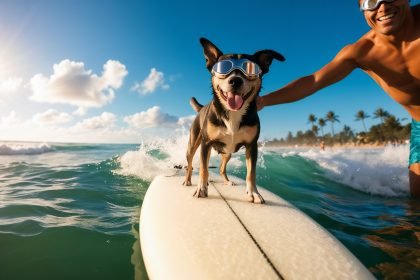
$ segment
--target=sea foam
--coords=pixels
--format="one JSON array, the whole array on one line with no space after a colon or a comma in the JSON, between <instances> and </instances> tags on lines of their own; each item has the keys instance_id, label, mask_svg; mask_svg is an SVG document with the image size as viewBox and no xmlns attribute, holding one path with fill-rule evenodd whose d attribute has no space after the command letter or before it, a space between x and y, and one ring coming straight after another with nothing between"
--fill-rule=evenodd
<instances>
[{"instance_id":1,"label":"sea foam","mask_svg":"<svg viewBox=\"0 0 420 280\"><path fill-rule=\"evenodd\" d=\"M408 167L408 160L409 148L406 144L399 146L387 146L383 148L367 149L363 148L341 149L329 149L322 151L313 149L305 151L295 152L299 156L315 161L321 168L325 170L325 175L331 179L349 186L360 191L375 195L390 196L406 196L409 192Z\"/></svg>"},{"instance_id":2,"label":"sea foam","mask_svg":"<svg viewBox=\"0 0 420 280\"><path fill-rule=\"evenodd\" d=\"M119 158L121 168L116 172L122 175L133 175L148 180L153 180L154 177L158 175L171 175L179 171L173 167L184 168L187 163L186 154L188 145L189 135L183 134L172 139L166 138L154 138L153 141L147 142L140 144L138 150L127 152ZM240 155L244 155L242 150L233 156L229 162L229 167L238 168L242 167L246 164L240 159ZM218 167L220 159L219 155L212 149L209 166L212 167L216 166ZM192 162L193 170L197 171L199 168L200 148L198 148Z\"/></svg>"},{"instance_id":3,"label":"sea foam","mask_svg":"<svg viewBox=\"0 0 420 280\"><path fill-rule=\"evenodd\" d=\"M45 143L0 143L0 155L34 155L41 154L54 151L53 150L53 149L49 144Z\"/></svg>"},{"instance_id":4,"label":"sea foam","mask_svg":"<svg viewBox=\"0 0 420 280\"><path fill-rule=\"evenodd\" d=\"M188 141L188 135L182 135L174 139L170 139L156 138L151 141L140 144L138 150L127 152L119 158L121 168L116 172L123 175L131 175L139 177L146 180L151 180L158 175L167 175L172 174L176 171L173 166L178 166L183 164L186 162L185 158L185 154Z\"/></svg>"},{"instance_id":5,"label":"sea foam","mask_svg":"<svg viewBox=\"0 0 420 280\"><path fill-rule=\"evenodd\" d=\"M407 162L409 150L407 145L368 149L364 148L338 149L328 149L324 151L317 149L273 149L282 157L297 156L315 162L323 171L326 178L343 184L357 190L374 195L393 197L407 196L409 192L409 187ZM188 144L188 135L184 134L178 137L170 139L166 138L156 138L151 141L140 144L138 150L127 152L119 158L120 168L117 173L124 175L132 175L150 181L157 175L172 175L176 173L185 174L179 171L173 166L183 167L187 164L186 157L186 152ZM233 154L227 168L241 169L246 168L243 148L237 153ZM265 154L271 148L259 147L258 169L262 172L267 172L264 159ZM218 168L220 157L213 150L210 160L210 166ZM200 149L198 149L193 160L193 166L195 173L199 168ZM212 169L215 173L218 169ZM306 179L310 180L310 176Z\"/></svg>"}]
</instances>

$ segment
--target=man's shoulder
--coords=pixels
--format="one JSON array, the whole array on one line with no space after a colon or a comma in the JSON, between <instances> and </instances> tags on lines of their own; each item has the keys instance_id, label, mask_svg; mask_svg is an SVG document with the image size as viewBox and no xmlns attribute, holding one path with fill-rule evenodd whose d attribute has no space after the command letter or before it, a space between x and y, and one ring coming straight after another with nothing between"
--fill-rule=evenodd
<instances>
[{"instance_id":1,"label":"man's shoulder","mask_svg":"<svg viewBox=\"0 0 420 280\"><path fill-rule=\"evenodd\" d=\"M355 42L344 47L343 50L344 51L355 58L356 58L363 54L367 52L373 47L374 47L374 39L375 33L371 31L369 31L360 38Z\"/></svg>"},{"instance_id":2,"label":"man's shoulder","mask_svg":"<svg viewBox=\"0 0 420 280\"><path fill-rule=\"evenodd\" d=\"M363 62L368 55L374 47L374 33L368 32L360 38L355 42L351 44L344 46L336 56L335 60L340 61L346 61L347 63L351 63L359 67L363 68Z\"/></svg>"}]
</instances>

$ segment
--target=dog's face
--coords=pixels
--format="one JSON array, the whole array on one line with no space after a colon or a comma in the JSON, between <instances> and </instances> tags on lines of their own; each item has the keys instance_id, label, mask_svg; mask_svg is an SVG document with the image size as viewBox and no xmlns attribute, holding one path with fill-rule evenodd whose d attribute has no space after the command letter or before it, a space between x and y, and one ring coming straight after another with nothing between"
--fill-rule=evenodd
<instances>
[{"instance_id":1,"label":"dog's face","mask_svg":"<svg viewBox=\"0 0 420 280\"><path fill-rule=\"evenodd\" d=\"M255 99L261 88L261 75L259 74L253 77L249 77L239 69L235 69L225 75L220 75L216 73L213 73L212 78L212 84L214 92L216 96L225 109L232 111L240 111L241 109L245 109L249 106L249 102ZM252 61L250 57L242 55L223 55L218 58L218 62L226 61L238 63L239 66L242 63L257 63Z\"/></svg>"},{"instance_id":2,"label":"dog's face","mask_svg":"<svg viewBox=\"0 0 420 280\"><path fill-rule=\"evenodd\" d=\"M284 61L284 57L280 54L274 51L269 50L265 50L257 52L252 55L242 54L232 54L224 55L213 43L202 37L200 41L204 49L204 53L206 60L206 67L212 74L212 85L215 96L224 109L228 111L246 111L249 105L257 96L261 88L262 80L262 76L268 72L271 63L273 59Z\"/></svg>"}]
</instances>

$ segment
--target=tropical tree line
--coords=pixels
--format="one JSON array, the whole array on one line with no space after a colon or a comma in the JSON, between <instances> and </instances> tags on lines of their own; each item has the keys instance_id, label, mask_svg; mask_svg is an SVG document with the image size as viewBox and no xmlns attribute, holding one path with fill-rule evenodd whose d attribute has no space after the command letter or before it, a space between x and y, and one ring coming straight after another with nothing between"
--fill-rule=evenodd
<instances>
[{"instance_id":1,"label":"tropical tree line","mask_svg":"<svg viewBox=\"0 0 420 280\"><path fill-rule=\"evenodd\" d=\"M355 121L360 121L363 127L363 131L356 133L349 125L344 125L341 131L336 132L336 123L340 123L339 117L335 112L330 111L323 117L317 117L313 114L308 115L308 123L312 127L306 131L297 131L295 135L290 131L285 138L269 140L267 145L317 145L322 142L328 145L333 145L338 144L343 145L347 144L356 145L371 144L382 145L390 143L394 144L403 143L409 139L411 130L410 123L403 125L399 119L382 108L378 108L373 114L372 118L380 120L378 124L374 125L367 129L365 120L372 117L362 110L359 110L355 115Z\"/></svg>"}]
</instances>

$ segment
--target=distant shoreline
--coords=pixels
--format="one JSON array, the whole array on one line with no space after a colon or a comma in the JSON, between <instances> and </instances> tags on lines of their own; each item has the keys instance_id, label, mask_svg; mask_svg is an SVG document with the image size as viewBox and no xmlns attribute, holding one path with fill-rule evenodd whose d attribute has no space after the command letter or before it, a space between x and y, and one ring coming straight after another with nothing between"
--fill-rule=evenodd
<instances>
[{"instance_id":1,"label":"distant shoreline","mask_svg":"<svg viewBox=\"0 0 420 280\"><path fill-rule=\"evenodd\" d=\"M402 144L395 144L395 145L390 143L382 144L377 143L375 144L369 143L371 144L351 144L347 143L345 144L335 144L331 145L325 144L325 150L328 149L379 149L391 146L397 147L398 146L403 146L407 145L406 143ZM320 144L315 145L311 145L297 144L296 145L290 144L279 144L261 143L260 146L263 146L269 148L294 148L315 149L320 149L321 151L321 147Z\"/></svg>"}]
</instances>

